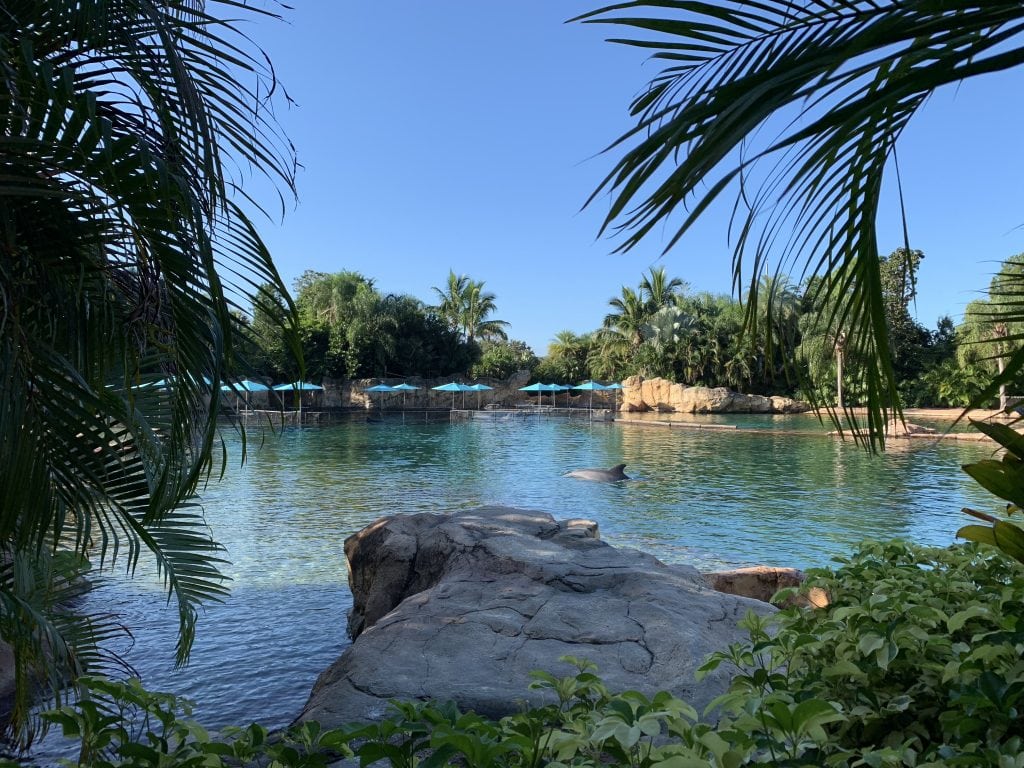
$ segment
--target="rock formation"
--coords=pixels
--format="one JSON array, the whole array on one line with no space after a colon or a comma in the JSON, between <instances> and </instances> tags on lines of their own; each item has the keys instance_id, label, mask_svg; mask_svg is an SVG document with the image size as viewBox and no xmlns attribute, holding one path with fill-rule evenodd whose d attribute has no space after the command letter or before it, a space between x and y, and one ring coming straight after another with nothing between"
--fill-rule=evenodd
<instances>
[{"instance_id":1,"label":"rock formation","mask_svg":"<svg viewBox=\"0 0 1024 768\"><path fill-rule=\"evenodd\" d=\"M345 540L354 604L348 623L354 642L320 677L300 718L318 720L326 726L381 717L390 698L454 700L458 705L493 717L516 711L519 701L549 702L544 693L528 690L529 671L540 668L561 676L572 671L557 659L566 654L592 660L611 689L669 690L701 708L726 688L729 673L723 668L697 683L693 674L709 653L744 638L736 623L747 611L770 612L775 609L758 601L713 591L693 567L667 565L643 552L612 547L598 539L596 523L580 520L557 521L544 513L489 507L448 516L423 514L385 517Z\"/></svg>"},{"instance_id":2,"label":"rock formation","mask_svg":"<svg viewBox=\"0 0 1024 768\"><path fill-rule=\"evenodd\" d=\"M804 412L809 410L808 404L785 397L741 394L724 387L711 388L698 386L689 387L659 378L645 379L640 376L631 376L624 381L623 411L645 411L654 410L664 412L697 413L770 413L783 414Z\"/></svg>"},{"instance_id":3,"label":"rock formation","mask_svg":"<svg viewBox=\"0 0 1024 768\"><path fill-rule=\"evenodd\" d=\"M775 593L784 588L800 586L806 578L804 573L798 569L763 566L756 566L702 574L706 581L716 591L748 597L767 602ZM789 603L818 608L828 607L830 600L826 592L820 588L814 587L805 595L796 596Z\"/></svg>"}]
</instances>

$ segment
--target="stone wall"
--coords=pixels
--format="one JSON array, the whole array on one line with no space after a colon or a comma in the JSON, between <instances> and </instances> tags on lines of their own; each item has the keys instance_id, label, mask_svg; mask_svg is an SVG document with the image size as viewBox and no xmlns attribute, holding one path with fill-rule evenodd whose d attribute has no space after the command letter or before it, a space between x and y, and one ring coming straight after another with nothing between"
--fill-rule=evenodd
<instances>
[{"instance_id":1,"label":"stone wall","mask_svg":"<svg viewBox=\"0 0 1024 768\"><path fill-rule=\"evenodd\" d=\"M651 411L689 413L800 413L810 410L810 406L806 403L785 397L742 394L723 387L712 388L679 384L661 378L645 379L640 376L633 376L624 380L622 411L631 412Z\"/></svg>"}]
</instances>

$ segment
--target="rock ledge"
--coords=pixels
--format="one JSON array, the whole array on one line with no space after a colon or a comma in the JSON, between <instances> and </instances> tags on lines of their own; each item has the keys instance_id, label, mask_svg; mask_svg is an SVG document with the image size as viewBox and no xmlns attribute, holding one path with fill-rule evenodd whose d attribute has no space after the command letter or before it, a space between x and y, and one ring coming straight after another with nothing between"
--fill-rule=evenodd
<instances>
[{"instance_id":1,"label":"rock ledge","mask_svg":"<svg viewBox=\"0 0 1024 768\"><path fill-rule=\"evenodd\" d=\"M671 691L701 708L726 689L728 674L722 669L697 683L693 674L710 653L744 637L736 625L749 609L764 614L775 609L757 600L714 592L694 567L668 565L637 550L614 548L599 540L595 523L583 520L556 521L549 514L498 507L486 507L449 516L422 514L382 518L345 541L354 604L348 623L355 642L318 679L300 719L316 719L326 726L381 718L389 698L454 700L460 707L494 717L517 711L519 702L548 703L542 692L528 691L529 671L541 668L560 675L570 670L556 660L564 654L590 659L612 690Z\"/></svg>"}]
</instances>

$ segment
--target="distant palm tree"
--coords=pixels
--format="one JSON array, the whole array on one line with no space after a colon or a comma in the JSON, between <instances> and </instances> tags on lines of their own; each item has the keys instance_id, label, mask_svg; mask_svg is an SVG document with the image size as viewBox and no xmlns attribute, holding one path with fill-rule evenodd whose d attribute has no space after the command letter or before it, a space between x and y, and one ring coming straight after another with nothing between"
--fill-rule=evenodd
<instances>
[{"instance_id":1,"label":"distant palm tree","mask_svg":"<svg viewBox=\"0 0 1024 768\"><path fill-rule=\"evenodd\" d=\"M495 294L484 291L484 281L472 281L467 275L458 276L451 270L444 288L433 287L432 290L437 294L439 302L435 309L440 317L446 321L451 329L459 331L467 342L472 342L477 338L507 340L507 335L504 329L508 324L505 320L489 319L489 315L496 310Z\"/></svg>"},{"instance_id":2,"label":"distant palm tree","mask_svg":"<svg viewBox=\"0 0 1024 768\"><path fill-rule=\"evenodd\" d=\"M936 90L978 75L1014 67L1024 60L1021 38L1024 4L1008 0L979 3L847 0L735 2L639 0L606 7L579 17L588 23L610 24L630 30L616 41L643 48L668 65L631 105L639 122L611 146L622 154L591 199L612 195L603 227L627 232L619 250L628 250L682 211L664 249L671 250L719 195L736 189L733 269L738 281L745 260L751 275L760 276L768 262L803 262L807 274L830 274L817 287L842 305L832 319L846 323L845 352L863 360L869 431L876 438L899 401L886 331L876 227L884 173L892 164L895 144L912 118ZM1024 367L1024 355L1014 356L981 396L989 396ZM1003 309L1021 318L1024 312L1007 304ZM1016 296L1024 299L1024 286L1016 287Z\"/></svg>"},{"instance_id":3,"label":"distant palm tree","mask_svg":"<svg viewBox=\"0 0 1024 768\"><path fill-rule=\"evenodd\" d=\"M648 274L643 277L640 286L640 295L646 303L648 314L653 314L665 307L672 305L675 297L689 289L689 284L679 278L668 278L664 267L655 268L651 267Z\"/></svg>"},{"instance_id":4,"label":"distant palm tree","mask_svg":"<svg viewBox=\"0 0 1024 768\"><path fill-rule=\"evenodd\" d=\"M624 286L621 291L621 296L610 299L608 303L615 310L605 316L603 323L604 337L611 335L619 338L630 347L634 349L640 347L644 340L643 328L649 316L648 304L639 293L628 287Z\"/></svg>"},{"instance_id":5,"label":"distant palm tree","mask_svg":"<svg viewBox=\"0 0 1024 768\"><path fill-rule=\"evenodd\" d=\"M470 281L466 291L463 315L463 330L468 342L472 342L477 338L488 340L507 340L507 334L504 328L509 325L506 321L495 319L489 319L489 315L496 310L495 294L484 291L484 281L477 282Z\"/></svg>"},{"instance_id":6,"label":"distant palm tree","mask_svg":"<svg viewBox=\"0 0 1024 768\"><path fill-rule=\"evenodd\" d=\"M463 330L464 315L466 300L470 282L470 277L463 275L457 276L454 271L450 271L444 288L432 287L439 300L435 308L439 317L446 322L453 331L459 331Z\"/></svg>"},{"instance_id":7,"label":"distant palm tree","mask_svg":"<svg viewBox=\"0 0 1024 768\"><path fill-rule=\"evenodd\" d=\"M200 604L225 595L221 547L212 539L199 508L188 503L211 466L221 382L238 374L239 337L252 332L231 315L252 301L298 355L294 310L265 246L239 201L236 170L262 172L291 189L296 160L264 97L273 91L273 74L233 21L219 21L218 9L238 20L256 12L234 2L170 0L116 3L80 0L73 2L4 3L0 18L0 143L0 222L0 499L0 635L14 650L16 693L11 725L26 726L32 693L41 685L62 700L67 683L102 660L96 646L114 627L109 616L76 617L74 594L83 582L71 579L85 557L98 566L134 568L139 556L151 556L180 615L176 662L188 661Z\"/></svg>"}]
</instances>

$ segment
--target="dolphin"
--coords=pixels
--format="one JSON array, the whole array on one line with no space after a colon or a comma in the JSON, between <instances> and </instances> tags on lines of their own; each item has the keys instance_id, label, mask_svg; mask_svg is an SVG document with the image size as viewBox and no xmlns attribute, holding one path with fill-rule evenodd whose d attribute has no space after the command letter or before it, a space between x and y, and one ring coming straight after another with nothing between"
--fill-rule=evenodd
<instances>
[{"instance_id":1,"label":"dolphin","mask_svg":"<svg viewBox=\"0 0 1024 768\"><path fill-rule=\"evenodd\" d=\"M601 482L614 482L631 479L624 472L625 464L619 464L607 469L592 468L584 469L579 469L566 472L564 476L580 479Z\"/></svg>"}]
</instances>

